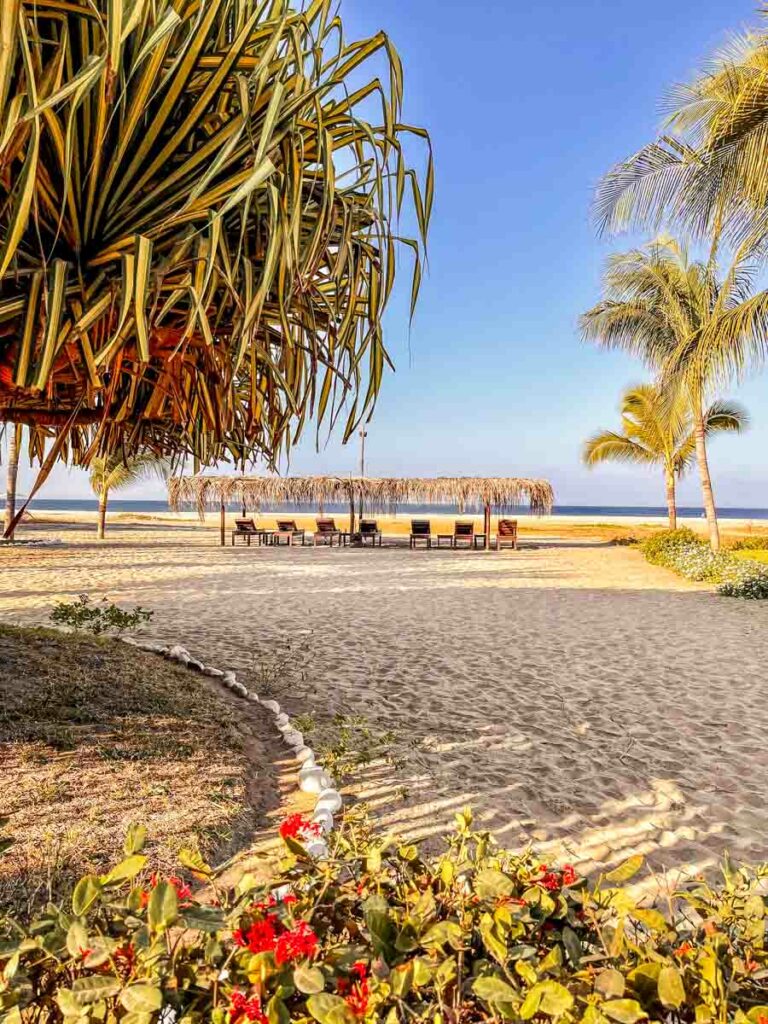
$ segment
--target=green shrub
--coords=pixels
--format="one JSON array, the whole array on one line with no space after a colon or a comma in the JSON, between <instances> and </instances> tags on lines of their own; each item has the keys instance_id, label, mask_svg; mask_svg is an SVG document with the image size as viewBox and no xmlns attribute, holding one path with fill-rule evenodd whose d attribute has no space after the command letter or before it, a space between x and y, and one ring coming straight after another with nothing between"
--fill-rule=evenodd
<instances>
[{"instance_id":1,"label":"green shrub","mask_svg":"<svg viewBox=\"0 0 768 1024\"><path fill-rule=\"evenodd\" d=\"M666 559L680 549L688 546L702 543L698 536L688 526L674 530L665 530L643 542L642 550L647 560L654 564L666 564Z\"/></svg>"},{"instance_id":2,"label":"green shrub","mask_svg":"<svg viewBox=\"0 0 768 1024\"><path fill-rule=\"evenodd\" d=\"M761 551L768 551L768 535L737 539L729 548L734 551L756 550Z\"/></svg>"},{"instance_id":3,"label":"green shrub","mask_svg":"<svg viewBox=\"0 0 768 1024\"><path fill-rule=\"evenodd\" d=\"M81 594L77 602L61 602L56 604L50 615L51 621L59 625L64 625L77 630L87 631L95 635L106 633L118 634L150 621L154 613L137 605L130 611L125 610L113 603L106 605L107 597L103 598L100 605L93 605L87 594Z\"/></svg>"},{"instance_id":4,"label":"green shrub","mask_svg":"<svg viewBox=\"0 0 768 1024\"><path fill-rule=\"evenodd\" d=\"M218 887L214 872L195 854L181 852L183 871L205 883L204 896L196 897L183 877L148 877L141 828L130 829L123 862L106 875L83 877L66 906L50 905L34 923L7 922L0 952L0 1011L6 1024L61 1022L65 1024L182 1024L287 1024L291 1021L330 1024L383 1021L387 1024L453 1024L502 1020L596 1024L634 1024L644 1020L706 1024L768 1024L768 956L765 947L767 865L755 870L724 865L724 882L717 888L700 879L688 885L661 910L637 902L626 886L642 866L638 856L591 883L579 878L571 867L548 868L530 851L516 856L497 847L487 833L473 833L469 812L462 812L443 856L423 857L418 848L371 837L365 822L348 820L330 839L330 858L315 863L304 850L313 828L298 815L280 826L287 852L278 877L264 888L245 875L234 892Z\"/></svg>"}]
</instances>

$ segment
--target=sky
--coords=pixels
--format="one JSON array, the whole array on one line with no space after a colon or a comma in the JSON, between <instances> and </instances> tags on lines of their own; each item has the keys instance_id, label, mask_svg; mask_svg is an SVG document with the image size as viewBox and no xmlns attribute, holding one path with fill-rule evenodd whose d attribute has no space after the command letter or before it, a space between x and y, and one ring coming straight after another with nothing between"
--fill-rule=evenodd
<instances>
[{"instance_id":1,"label":"sky","mask_svg":"<svg viewBox=\"0 0 768 1024\"><path fill-rule=\"evenodd\" d=\"M598 299L600 267L607 254L629 240L598 240L589 219L590 198L600 175L652 137L660 123L663 95L676 82L687 80L729 33L757 22L757 0L556 0L547 3L489 0L477 5L461 0L341 0L341 11L349 38L387 30L402 56L405 73L405 120L429 128L435 151L436 191L427 273L417 314L409 330L407 312L408 270L387 316L386 342L397 367L386 382L365 443L368 475L507 475L548 477L560 504L663 504L663 492L657 473L610 466L588 471L579 464L582 441L597 429L617 427L620 390L645 378L644 367L619 354L601 352L579 341L577 316ZM710 448L718 503L730 507L768 507L768 374L729 391L749 408L753 424L747 436L717 438ZM290 473L350 472L359 466L358 438L345 446L332 442L317 453L311 438L292 455ZM57 468L39 497L86 497L90 494L84 473ZM695 473L680 486L680 503L699 505ZM164 497L158 484L142 484L119 497ZM29 487L31 472L24 469L19 488Z\"/></svg>"}]
</instances>

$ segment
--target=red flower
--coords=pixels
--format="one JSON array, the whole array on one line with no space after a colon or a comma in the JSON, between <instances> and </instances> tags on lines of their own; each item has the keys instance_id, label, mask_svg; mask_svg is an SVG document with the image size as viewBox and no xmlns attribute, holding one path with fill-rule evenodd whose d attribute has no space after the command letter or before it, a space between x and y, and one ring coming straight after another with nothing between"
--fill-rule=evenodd
<instances>
[{"instance_id":1,"label":"red flower","mask_svg":"<svg viewBox=\"0 0 768 1024\"><path fill-rule=\"evenodd\" d=\"M357 980L346 978L339 978L337 982L337 990L344 998L345 1002L355 1016L364 1017L368 1008L369 994L369 982L367 976L367 967L365 963L359 961L352 965L350 973L356 976Z\"/></svg>"},{"instance_id":2,"label":"red flower","mask_svg":"<svg viewBox=\"0 0 768 1024\"><path fill-rule=\"evenodd\" d=\"M181 901L188 900L192 895L190 887L178 876L171 876L169 879L170 884L175 888L178 900Z\"/></svg>"},{"instance_id":3,"label":"red flower","mask_svg":"<svg viewBox=\"0 0 768 1024\"><path fill-rule=\"evenodd\" d=\"M242 947L247 947L250 952L255 954L261 952L274 950L277 939L277 934L275 928L275 918L270 915L266 919L253 922L245 934L242 929L237 929L233 934L233 938L236 944Z\"/></svg>"},{"instance_id":4,"label":"red flower","mask_svg":"<svg viewBox=\"0 0 768 1024\"><path fill-rule=\"evenodd\" d=\"M80 948L79 953L82 960L84 960L93 952L92 948Z\"/></svg>"},{"instance_id":5,"label":"red flower","mask_svg":"<svg viewBox=\"0 0 768 1024\"><path fill-rule=\"evenodd\" d=\"M563 869L562 876L562 884L565 886L569 886L574 884L578 881L578 877L572 865L566 864Z\"/></svg>"},{"instance_id":6,"label":"red flower","mask_svg":"<svg viewBox=\"0 0 768 1024\"><path fill-rule=\"evenodd\" d=\"M257 1024L268 1024L268 1020L267 1015L263 1012L260 997L254 996L249 999L241 992L234 991L231 996L229 1011L229 1020L233 1022L244 1016L248 1021L257 1022Z\"/></svg>"},{"instance_id":7,"label":"red flower","mask_svg":"<svg viewBox=\"0 0 768 1024\"><path fill-rule=\"evenodd\" d=\"M768 1024L768 1014L759 1014L757 1018L757 1024Z\"/></svg>"},{"instance_id":8,"label":"red flower","mask_svg":"<svg viewBox=\"0 0 768 1024\"><path fill-rule=\"evenodd\" d=\"M297 901L297 897L295 895L288 893L282 900L283 905L288 906L294 905Z\"/></svg>"},{"instance_id":9,"label":"red flower","mask_svg":"<svg viewBox=\"0 0 768 1024\"><path fill-rule=\"evenodd\" d=\"M693 950L693 947L689 941L684 941L678 948L673 951L674 956L682 957L684 956Z\"/></svg>"},{"instance_id":10,"label":"red flower","mask_svg":"<svg viewBox=\"0 0 768 1024\"><path fill-rule=\"evenodd\" d=\"M549 891L554 891L560 889L561 883L559 876L554 872L545 872L542 878L538 880L541 885Z\"/></svg>"},{"instance_id":11,"label":"red flower","mask_svg":"<svg viewBox=\"0 0 768 1024\"><path fill-rule=\"evenodd\" d=\"M759 969L759 963L752 957L751 953L747 953L745 957L745 968L747 972L753 972Z\"/></svg>"},{"instance_id":12,"label":"red flower","mask_svg":"<svg viewBox=\"0 0 768 1024\"><path fill-rule=\"evenodd\" d=\"M126 972L130 972L134 967L136 960L136 952L134 946L129 942L116 948L113 954L113 959L120 970Z\"/></svg>"},{"instance_id":13,"label":"red flower","mask_svg":"<svg viewBox=\"0 0 768 1024\"><path fill-rule=\"evenodd\" d=\"M313 956L317 949L318 939L311 927L306 922L300 921L293 930L285 932L278 937L275 947L275 960L278 965L303 958Z\"/></svg>"},{"instance_id":14,"label":"red flower","mask_svg":"<svg viewBox=\"0 0 768 1024\"><path fill-rule=\"evenodd\" d=\"M283 821L279 828L279 833L281 838L285 839L289 837L304 841L319 836L322 830L319 823L313 822L301 814L297 813L289 816Z\"/></svg>"}]
</instances>

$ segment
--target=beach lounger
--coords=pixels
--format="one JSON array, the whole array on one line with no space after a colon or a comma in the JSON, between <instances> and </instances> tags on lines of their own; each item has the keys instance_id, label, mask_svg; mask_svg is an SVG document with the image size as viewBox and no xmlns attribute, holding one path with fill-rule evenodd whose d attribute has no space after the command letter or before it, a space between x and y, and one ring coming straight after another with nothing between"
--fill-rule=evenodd
<instances>
[{"instance_id":1,"label":"beach lounger","mask_svg":"<svg viewBox=\"0 0 768 1024\"><path fill-rule=\"evenodd\" d=\"M427 548L431 548L432 544L431 529L431 524L429 520L411 520L410 546L412 549L416 547L419 541L424 542Z\"/></svg>"},{"instance_id":2,"label":"beach lounger","mask_svg":"<svg viewBox=\"0 0 768 1024\"><path fill-rule=\"evenodd\" d=\"M505 519L500 519L498 523L496 541L495 547L498 552L502 546L508 546L517 550L518 526L517 520Z\"/></svg>"},{"instance_id":3,"label":"beach lounger","mask_svg":"<svg viewBox=\"0 0 768 1024\"><path fill-rule=\"evenodd\" d=\"M303 547L305 543L305 530L298 528L295 520L277 520L277 529L273 535L273 543L279 545L283 539L288 546L292 546L296 540L300 539Z\"/></svg>"},{"instance_id":4,"label":"beach lounger","mask_svg":"<svg viewBox=\"0 0 768 1024\"><path fill-rule=\"evenodd\" d=\"M249 547L252 537L260 538L262 532L256 526L253 518L239 518L235 520L235 528L232 532L232 537L231 542L234 547L236 537L242 537Z\"/></svg>"},{"instance_id":5,"label":"beach lounger","mask_svg":"<svg viewBox=\"0 0 768 1024\"><path fill-rule=\"evenodd\" d=\"M343 536L342 531L337 528L334 519L330 518L316 519L316 524L317 528L313 535L313 543L315 547L320 543L327 543L332 547L335 538L341 547Z\"/></svg>"},{"instance_id":6,"label":"beach lounger","mask_svg":"<svg viewBox=\"0 0 768 1024\"><path fill-rule=\"evenodd\" d=\"M466 543L469 547L473 547L475 540L474 527L474 523L470 521L456 521L452 541L452 546L455 550L462 543Z\"/></svg>"},{"instance_id":7,"label":"beach lounger","mask_svg":"<svg viewBox=\"0 0 768 1024\"><path fill-rule=\"evenodd\" d=\"M382 533L375 520L361 520L359 533L361 544L365 544L366 539L370 539L374 548L378 540L378 545L382 546Z\"/></svg>"}]
</instances>

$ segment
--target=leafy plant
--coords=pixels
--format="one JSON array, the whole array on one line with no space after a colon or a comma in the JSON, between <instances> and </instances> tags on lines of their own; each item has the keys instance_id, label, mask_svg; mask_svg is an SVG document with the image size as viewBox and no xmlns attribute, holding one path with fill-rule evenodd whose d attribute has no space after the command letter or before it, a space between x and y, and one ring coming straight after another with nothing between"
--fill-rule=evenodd
<instances>
[{"instance_id":1,"label":"leafy plant","mask_svg":"<svg viewBox=\"0 0 768 1024\"><path fill-rule=\"evenodd\" d=\"M137 605L132 610L128 611L113 603L107 604L107 597L102 598L101 605L94 605L88 595L82 593L76 602L60 602L55 605L50 615L51 620L58 625L63 625L78 630L86 631L98 636L103 633L121 634L148 622L152 619L154 612Z\"/></svg>"},{"instance_id":2,"label":"leafy plant","mask_svg":"<svg viewBox=\"0 0 768 1024\"><path fill-rule=\"evenodd\" d=\"M744 560L727 551L714 551L686 527L673 531L665 531L645 542L643 552L649 562L667 567L694 581L706 581L718 584L718 592L724 596L739 597L750 599L768 599L768 568L756 561Z\"/></svg>"},{"instance_id":3,"label":"leafy plant","mask_svg":"<svg viewBox=\"0 0 768 1024\"><path fill-rule=\"evenodd\" d=\"M423 856L418 847L373 837L365 821L350 816L331 837L328 859L314 861L305 850L317 827L295 815L279 828L287 850L278 875L265 887L245 875L234 890L225 889L199 854L182 850L180 873L167 879L149 874L142 828L130 827L122 861L106 874L82 877L65 906L50 905L35 922L5 920L0 956L3 981L0 997L3 1024L50 1021L146 1024L167 1020L270 1024L315 1020L321 1024L524 1020L627 1024L648 1020L763 1024L767 1021L765 925L768 866L736 868L726 863L718 887L698 878L681 888L666 913L633 897L627 887L642 867L640 856L589 883L568 866L548 868L530 850L518 855L499 848L487 833L473 831L470 812L463 811L443 855ZM201 895L192 893L192 879L204 884Z\"/></svg>"},{"instance_id":4,"label":"leafy plant","mask_svg":"<svg viewBox=\"0 0 768 1024\"><path fill-rule=\"evenodd\" d=\"M755 537L740 538L730 545L730 550L735 551L755 550L762 551L768 551L768 536L753 536Z\"/></svg>"}]
</instances>

